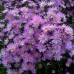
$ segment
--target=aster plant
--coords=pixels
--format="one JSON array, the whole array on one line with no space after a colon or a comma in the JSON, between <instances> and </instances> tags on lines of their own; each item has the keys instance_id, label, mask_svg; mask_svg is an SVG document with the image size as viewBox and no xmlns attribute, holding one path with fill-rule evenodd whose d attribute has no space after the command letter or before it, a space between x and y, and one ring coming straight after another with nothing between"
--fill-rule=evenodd
<instances>
[{"instance_id":1,"label":"aster plant","mask_svg":"<svg viewBox=\"0 0 74 74\"><path fill-rule=\"evenodd\" d=\"M42 68L42 65L44 65L44 64L46 60L47 65L43 66L46 69L47 72L47 66L50 66L49 61L60 61L61 59L65 58L64 55L67 52L71 58L72 56L73 58L74 54L74 45L72 41L73 41L74 37L74 33L73 28L67 25L66 23L67 19L67 15L65 15L62 11L62 9L66 8L66 6L64 0L4 0L2 1L1 2L1 6L2 4L4 5L4 9L1 14L2 16L4 13L5 17L0 21L1 22L0 25L1 30L0 31L0 41L3 41L4 45L4 47L0 52L0 54L1 62L6 69L7 74L26 74L31 71L33 73L31 74L36 74L37 72L37 67ZM71 63L73 63L74 62L70 57L65 65L69 67ZM52 73L55 73L54 69L53 71L52 69ZM41 63L39 65L39 67L37 63ZM45 74L48 74L46 71ZM50 63L52 64L51 62Z\"/></svg>"}]
</instances>

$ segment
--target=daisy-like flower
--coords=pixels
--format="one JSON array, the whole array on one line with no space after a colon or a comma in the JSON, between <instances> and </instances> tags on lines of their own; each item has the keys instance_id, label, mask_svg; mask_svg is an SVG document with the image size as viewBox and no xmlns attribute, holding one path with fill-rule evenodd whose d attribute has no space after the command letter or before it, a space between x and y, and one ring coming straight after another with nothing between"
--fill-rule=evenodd
<instances>
[{"instance_id":1,"label":"daisy-like flower","mask_svg":"<svg viewBox=\"0 0 74 74\"><path fill-rule=\"evenodd\" d=\"M57 25L50 25L49 30L50 31L51 31L55 30L56 26Z\"/></svg>"},{"instance_id":2,"label":"daisy-like flower","mask_svg":"<svg viewBox=\"0 0 74 74\"><path fill-rule=\"evenodd\" d=\"M68 62L66 62L66 66L69 67L70 67L70 63Z\"/></svg>"},{"instance_id":3,"label":"daisy-like flower","mask_svg":"<svg viewBox=\"0 0 74 74\"><path fill-rule=\"evenodd\" d=\"M29 70L28 65L28 64L23 62L22 65L22 70L25 71L23 70L28 71Z\"/></svg>"},{"instance_id":4,"label":"daisy-like flower","mask_svg":"<svg viewBox=\"0 0 74 74\"><path fill-rule=\"evenodd\" d=\"M27 53L23 53L25 54L24 59L25 64L26 63L29 62L33 63L34 62L34 58L29 54Z\"/></svg>"},{"instance_id":5,"label":"daisy-like flower","mask_svg":"<svg viewBox=\"0 0 74 74\"><path fill-rule=\"evenodd\" d=\"M27 1L28 0L22 0L21 2L23 3Z\"/></svg>"},{"instance_id":6,"label":"daisy-like flower","mask_svg":"<svg viewBox=\"0 0 74 74\"><path fill-rule=\"evenodd\" d=\"M70 55L71 57L74 56L74 46L73 44L72 49L70 52Z\"/></svg>"},{"instance_id":7,"label":"daisy-like flower","mask_svg":"<svg viewBox=\"0 0 74 74\"><path fill-rule=\"evenodd\" d=\"M45 3L47 2L43 1L41 2L40 3L40 7L43 7L47 4Z\"/></svg>"},{"instance_id":8,"label":"daisy-like flower","mask_svg":"<svg viewBox=\"0 0 74 74\"><path fill-rule=\"evenodd\" d=\"M52 45L54 42L56 44L61 43L61 37L60 39L59 35L55 34L57 35L52 36L51 39L53 39L52 41Z\"/></svg>"},{"instance_id":9,"label":"daisy-like flower","mask_svg":"<svg viewBox=\"0 0 74 74\"><path fill-rule=\"evenodd\" d=\"M44 25L43 27L42 25L42 29L45 33L46 32L49 30L50 26L48 25Z\"/></svg>"},{"instance_id":10,"label":"daisy-like flower","mask_svg":"<svg viewBox=\"0 0 74 74\"><path fill-rule=\"evenodd\" d=\"M67 44L65 46L67 47L65 48L69 50L72 49L72 42L69 40L67 40L65 44Z\"/></svg>"},{"instance_id":11,"label":"daisy-like flower","mask_svg":"<svg viewBox=\"0 0 74 74\"><path fill-rule=\"evenodd\" d=\"M65 28L65 32L68 34L73 34L73 29L71 27L67 26Z\"/></svg>"},{"instance_id":12,"label":"daisy-like flower","mask_svg":"<svg viewBox=\"0 0 74 74\"><path fill-rule=\"evenodd\" d=\"M4 28L4 24L1 24L0 22L0 28Z\"/></svg>"},{"instance_id":13,"label":"daisy-like flower","mask_svg":"<svg viewBox=\"0 0 74 74\"><path fill-rule=\"evenodd\" d=\"M11 35L10 33L9 37L8 35L9 39L12 39L14 36L13 32Z\"/></svg>"},{"instance_id":14,"label":"daisy-like flower","mask_svg":"<svg viewBox=\"0 0 74 74\"><path fill-rule=\"evenodd\" d=\"M47 3L49 7L50 6L54 5L54 3L55 2L51 1Z\"/></svg>"},{"instance_id":15,"label":"daisy-like flower","mask_svg":"<svg viewBox=\"0 0 74 74\"><path fill-rule=\"evenodd\" d=\"M12 15L16 16L18 13L18 9L13 9L15 10L11 10L8 12L11 16Z\"/></svg>"},{"instance_id":16,"label":"daisy-like flower","mask_svg":"<svg viewBox=\"0 0 74 74\"><path fill-rule=\"evenodd\" d=\"M52 70L52 74L55 74L56 73L55 70Z\"/></svg>"},{"instance_id":17,"label":"daisy-like flower","mask_svg":"<svg viewBox=\"0 0 74 74\"><path fill-rule=\"evenodd\" d=\"M54 20L54 22L57 23L61 23L62 22L61 19L63 19L63 21L66 21L65 15L62 13L60 12L58 13L54 15L53 14ZM58 16L58 17L57 18L57 16Z\"/></svg>"},{"instance_id":18,"label":"daisy-like flower","mask_svg":"<svg viewBox=\"0 0 74 74\"><path fill-rule=\"evenodd\" d=\"M5 31L10 31L12 27L12 24L8 23L10 24L7 24L7 28L6 26Z\"/></svg>"},{"instance_id":19,"label":"daisy-like flower","mask_svg":"<svg viewBox=\"0 0 74 74\"><path fill-rule=\"evenodd\" d=\"M10 43L7 47L7 51L11 51L12 52L16 49L16 45L12 43Z\"/></svg>"},{"instance_id":20,"label":"daisy-like flower","mask_svg":"<svg viewBox=\"0 0 74 74\"><path fill-rule=\"evenodd\" d=\"M31 26L36 27L38 27L40 23L41 25L43 21L43 20L41 16L37 15L34 15L31 22L33 25Z\"/></svg>"},{"instance_id":21,"label":"daisy-like flower","mask_svg":"<svg viewBox=\"0 0 74 74\"><path fill-rule=\"evenodd\" d=\"M25 43L24 40L20 40L22 41L19 41L19 43L22 47Z\"/></svg>"},{"instance_id":22,"label":"daisy-like flower","mask_svg":"<svg viewBox=\"0 0 74 74\"><path fill-rule=\"evenodd\" d=\"M47 13L48 16L55 16L56 14L56 12L54 12L58 10L57 7L52 7L51 9L50 7Z\"/></svg>"},{"instance_id":23,"label":"daisy-like flower","mask_svg":"<svg viewBox=\"0 0 74 74\"><path fill-rule=\"evenodd\" d=\"M30 2L29 5L29 6L33 7L37 6L34 2Z\"/></svg>"},{"instance_id":24,"label":"daisy-like flower","mask_svg":"<svg viewBox=\"0 0 74 74\"><path fill-rule=\"evenodd\" d=\"M66 25L64 24L60 27L63 29L65 29Z\"/></svg>"},{"instance_id":25,"label":"daisy-like flower","mask_svg":"<svg viewBox=\"0 0 74 74\"><path fill-rule=\"evenodd\" d=\"M13 71L11 69L7 69L6 73L7 71L7 74L13 74Z\"/></svg>"},{"instance_id":26,"label":"daisy-like flower","mask_svg":"<svg viewBox=\"0 0 74 74\"><path fill-rule=\"evenodd\" d=\"M47 34L41 33L43 34L39 35L39 38L38 38L41 43L46 43L44 42L48 41L48 39L49 39Z\"/></svg>"},{"instance_id":27,"label":"daisy-like flower","mask_svg":"<svg viewBox=\"0 0 74 74\"><path fill-rule=\"evenodd\" d=\"M39 52L43 52L46 51L46 47L42 44L41 43L37 45L37 50L38 48Z\"/></svg>"},{"instance_id":28,"label":"daisy-like flower","mask_svg":"<svg viewBox=\"0 0 74 74\"><path fill-rule=\"evenodd\" d=\"M55 54L54 59L58 61L63 57L59 54Z\"/></svg>"},{"instance_id":29,"label":"daisy-like flower","mask_svg":"<svg viewBox=\"0 0 74 74\"><path fill-rule=\"evenodd\" d=\"M16 56L14 58L15 63L16 62L20 62L20 58Z\"/></svg>"}]
</instances>

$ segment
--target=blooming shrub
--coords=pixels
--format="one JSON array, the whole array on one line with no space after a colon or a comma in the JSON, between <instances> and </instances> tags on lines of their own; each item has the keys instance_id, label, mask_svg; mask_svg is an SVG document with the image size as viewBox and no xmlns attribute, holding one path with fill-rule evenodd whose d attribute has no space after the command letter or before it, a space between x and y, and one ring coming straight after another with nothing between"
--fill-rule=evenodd
<instances>
[{"instance_id":1,"label":"blooming shrub","mask_svg":"<svg viewBox=\"0 0 74 74\"><path fill-rule=\"evenodd\" d=\"M7 74L21 74L27 71L31 71L34 74L36 74L36 68L35 66L37 62L45 61L47 60L51 60L60 61L63 57L63 53L64 55L67 51L69 53L71 57L74 55L74 49L72 41L74 39L73 32L73 28L69 26L65 23L67 20L67 15L65 15L62 11L61 13L62 8L66 8L65 7L64 1L60 0L44 1L34 0L36 1L26 0L21 1L19 0L3 0L4 3L5 1L4 5L5 11L4 9L3 14L5 14L5 18L2 20L7 21L6 25L0 24L1 31L0 34L0 40L2 40L4 42L5 46L1 51L1 55L2 63L7 69ZM66 65L69 66L69 64L73 62L69 59Z\"/></svg>"}]
</instances>

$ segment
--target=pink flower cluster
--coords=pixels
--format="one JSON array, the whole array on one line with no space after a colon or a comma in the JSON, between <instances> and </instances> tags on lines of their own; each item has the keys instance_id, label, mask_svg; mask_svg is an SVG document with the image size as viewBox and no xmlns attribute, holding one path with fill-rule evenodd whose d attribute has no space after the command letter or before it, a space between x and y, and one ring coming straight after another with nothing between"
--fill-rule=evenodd
<instances>
[{"instance_id":1,"label":"pink flower cluster","mask_svg":"<svg viewBox=\"0 0 74 74\"><path fill-rule=\"evenodd\" d=\"M36 74L35 64L38 62L42 61L41 60L45 61L46 60L53 60L51 59L58 60L59 60L64 57L61 55L63 54L67 51L71 53L69 54L73 53L73 46L72 41L74 38L73 33L73 29L69 26L63 23L66 22L66 17L64 13L62 13L59 6L62 5L62 0L58 0L58 3L55 3L55 0L47 2L46 1L42 1L36 0L36 2L24 0L20 2L18 1L16 1L16 3L10 10L11 5L7 7L6 9L7 11L5 12L6 14L5 18L3 19L8 21L7 25L3 26L0 25L0 28L2 28L2 32L0 32L0 36L1 40L3 40L6 46L1 52L2 63L7 69L7 73L10 74L21 74L26 71L32 71L33 74ZM23 3L24 4L28 2L27 7L25 6L22 7ZM9 2L11 4L15 0L11 0L13 1ZM14 65L14 69L12 69L12 64ZM17 7L18 5L20 6L19 8ZM74 54L70 55L73 56ZM9 9L7 8L9 7Z\"/></svg>"}]
</instances>

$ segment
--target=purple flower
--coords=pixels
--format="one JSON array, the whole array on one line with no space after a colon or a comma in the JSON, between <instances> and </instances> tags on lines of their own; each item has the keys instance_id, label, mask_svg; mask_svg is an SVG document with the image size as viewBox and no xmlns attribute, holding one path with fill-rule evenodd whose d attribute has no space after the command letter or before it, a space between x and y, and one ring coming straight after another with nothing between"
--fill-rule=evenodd
<instances>
[{"instance_id":1,"label":"purple flower","mask_svg":"<svg viewBox=\"0 0 74 74\"><path fill-rule=\"evenodd\" d=\"M32 18L31 24L32 22L33 26L32 24L33 27L38 27L40 23L41 25L43 21L42 17L41 17L38 15L34 15Z\"/></svg>"},{"instance_id":2,"label":"purple flower","mask_svg":"<svg viewBox=\"0 0 74 74\"><path fill-rule=\"evenodd\" d=\"M23 59L25 63L29 62L33 63L34 61L34 60L33 56L28 53L24 53L24 55L25 55Z\"/></svg>"},{"instance_id":3,"label":"purple flower","mask_svg":"<svg viewBox=\"0 0 74 74\"><path fill-rule=\"evenodd\" d=\"M20 57L16 56L15 55L14 60L16 63L20 62Z\"/></svg>"},{"instance_id":4,"label":"purple flower","mask_svg":"<svg viewBox=\"0 0 74 74\"><path fill-rule=\"evenodd\" d=\"M38 37L39 40L42 44L46 42L46 40L47 42L49 38L47 34L41 33L43 34L39 35L39 39Z\"/></svg>"},{"instance_id":5,"label":"purple flower","mask_svg":"<svg viewBox=\"0 0 74 74\"><path fill-rule=\"evenodd\" d=\"M42 28L43 31L45 32L49 31L50 27L50 25L46 24L48 25L43 25Z\"/></svg>"},{"instance_id":6,"label":"purple flower","mask_svg":"<svg viewBox=\"0 0 74 74\"><path fill-rule=\"evenodd\" d=\"M72 42L68 40L67 40L65 44L67 44L65 46L67 47L65 48L69 50L72 49Z\"/></svg>"},{"instance_id":7,"label":"purple flower","mask_svg":"<svg viewBox=\"0 0 74 74\"><path fill-rule=\"evenodd\" d=\"M41 44L37 44L37 49L40 51L38 52L42 52L46 51L46 48L43 44L39 43Z\"/></svg>"},{"instance_id":8,"label":"purple flower","mask_svg":"<svg viewBox=\"0 0 74 74\"><path fill-rule=\"evenodd\" d=\"M73 29L70 27L66 26L65 28L65 32L68 34L73 34Z\"/></svg>"},{"instance_id":9,"label":"purple flower","mask_svg":"<svg viewBox=\"0 0 74 74\"><path fill-rule=\"evenodd\" d=\"M59 54L55 54L54 57L55 60L60 61L60 59L63 57Z\"/></svg>"},{"instance_id":10,"label":"purple flower","mask_svg":"<svg viewBox=\"0 0 74 74\"><path fill-rule=\"evenodd\" d=\"M12 43L7 46L7 51L9 51L14 52L12 51L16 50L16 45Z\"/></svg>"},{"instance_id":11,"label":"purple flower","mask_svg":"<svg viewBox=\"0 0 74 74\"><path fill-rule=\"evenodd\" d=\"M0 22L0 40L4 42L5 46L0 52L0 58L3 60L1 61L5 68L6 66L7 70L7 73L10 74L20 74L25 73L29 71L30 71L34 74L36 74L36 71L35 64L39 62L48 60L49 61L53 60L58 61L62 60L60 59L63 58L64 58L62 54L63 54L67 51L69 51L70 56L73 57L74 53L74 49L72 41L74 38L73 33L73 29L69 26L63 23L65 22L66 24L66 14L62 13L62 8L64 8L66 7L66 3L65 5L64 0L49 0L51 1L45 0L47 1L37 0L33 1L29 0L21 0L23 1L17 0L2 0L1 3L3 3L4 7L4 9L0 15L1 16L5 14L5 16ZM70 66L71 63L73 63L73 60L69 59L68 60L66 64L68 66ZM17 68L17 71L14 67L14 71L13 69L12 71L11 66L12 62L14 66L15 67ZM72 4L73 4L73 2L69 2ZM54 73L55 73L54 69L53 72ZM70 6L72 6L71 4ZM3 23L5 24L2 24Z\"/></svg>"}]
</instances>

